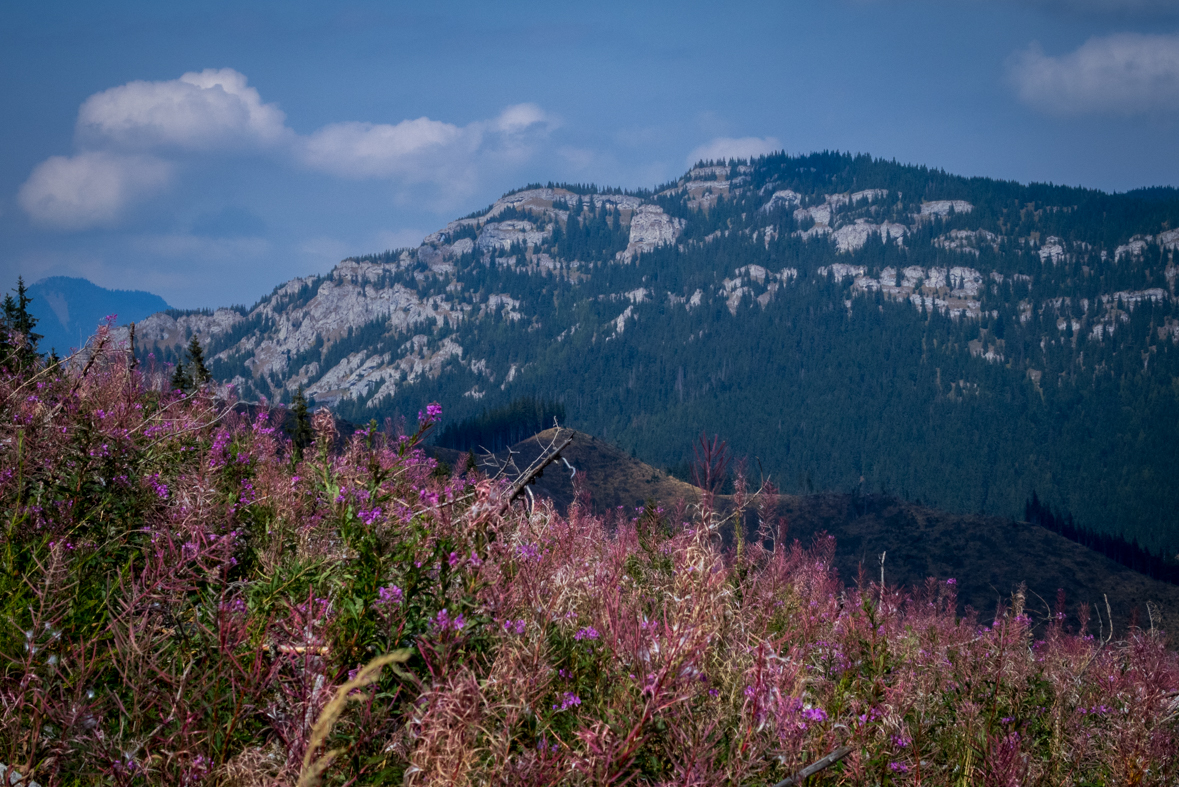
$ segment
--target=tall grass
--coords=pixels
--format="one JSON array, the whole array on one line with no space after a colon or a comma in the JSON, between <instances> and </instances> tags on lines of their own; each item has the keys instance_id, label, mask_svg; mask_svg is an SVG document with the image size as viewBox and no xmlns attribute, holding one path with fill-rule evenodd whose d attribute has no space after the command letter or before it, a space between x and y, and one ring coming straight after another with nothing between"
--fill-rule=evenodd
<instances>
[{"instance_id":1,"label":"tall grass","mask_svg":"<svg viewBox=\"0 0 1179 787\"><path fill-rule=\"evenodd\" d=\"M507 505L502 485L477 475L443 475L418 447L438 414L428 408L410 435L391 427L362 429L342 445L328 413L315 415L316 444L298 463L272 412L236 408L203 392L185 397L164 389L165 370L135 367L101 332L86 372L44 368L0 374L0 497L4 513L0 581L0 761L45 785L548 784L770 784L845 745L852 752L810 784L1173 784L1179 776L1179 661L1156 632L1136 630L1123 642L1105 641L1091 626L1065 631L1062 598L1056 615L1033 621L1019 594L998 610L959 615L952 579L904 590L865 579L847 588L830 568L834 543L786 544L771 523L739 553L722 549L713 512L649 507L602 520L576 502L564 517L543 502Z\"/></svg>"}]
</instances>

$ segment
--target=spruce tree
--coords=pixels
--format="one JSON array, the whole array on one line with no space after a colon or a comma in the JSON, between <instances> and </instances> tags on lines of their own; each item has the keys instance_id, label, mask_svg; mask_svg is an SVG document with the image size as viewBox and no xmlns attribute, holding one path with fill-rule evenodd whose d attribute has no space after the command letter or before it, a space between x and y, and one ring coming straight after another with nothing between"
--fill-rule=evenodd
<instances>
[{"instance_id":1,"label":"spruce tree","mask_svg":"<svg viewBox=\"0 0 1179 787\"><path fill-rule=\"evenodd\" d=\"M29 312L28 307L32 300L29 296L22 277L18 277L17 298L13 299L11 293L5 296L3 304L5 337L0 342L0 356L6 359L15 359L19 366L27 368L33 366L37 359L37 343L43 336L33 332L38 320ZM23 335L23 341L19 340L13 349L8 332Z\"/></svg>"},{"instance_id":2,"label":"spruce tree","mask_svg":"<svg viewBox=\"0 0 1179 787\"><path fill-rule=\"evenodd\" d=\"M13 323L13 328L24 335L31 351L35 352L37 343L43 336L33 332L38 320L29 312L28 307L32 300L27 294L27 289L23 281L23 277L18 277L16 313Z\"/></svg>"},{"instance_id":3,"label":"spruce tree","mask_svg":"<svg viewBox=\"0 0 1179 787\"><path fill-rule=\"evenodd\" d=\"M212 382L212 377L204 362L203 351L198 338L194 335L191 339L187 349L191 370L191 385L196 388L201 388Z\"/></svg>"},{"instance_id":4,"label":"spruce tree","mask_svg":"<svg viewBox=\"0 0 1179 787\"><path fill-rule=\"evenodd\" d=\"M192 388L192 382L186 370L183 360L178 359L170 384L172 390L176 391L187 392Z\"/></svg>"}]
</instances>

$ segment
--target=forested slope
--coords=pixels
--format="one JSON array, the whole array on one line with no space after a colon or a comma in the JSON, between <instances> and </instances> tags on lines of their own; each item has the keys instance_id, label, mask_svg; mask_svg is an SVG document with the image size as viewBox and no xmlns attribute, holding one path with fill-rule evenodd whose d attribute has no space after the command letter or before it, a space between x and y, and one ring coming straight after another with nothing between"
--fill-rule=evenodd
<instances>
[{"instance_id":1,"label":"forested slope","mask_svg":"<svg viewBox=\"0 0 1179 787\"><path fill-rule=\"evenodd\" d=\"M881 489L957 511L1018 515L1032 492L1092 530L1121 533L1155 550L1179 551L1179 451L1179 306L1175 299L1179 202L1168 188L1117 196L1084 189L968 178L861 156L827 153L699 166L675 183L635 193L553 184L522 189L426 238L421 247L344 261L328 275L287 282L250 310L154 317L139 326L140 350L170 361L193 332L207 343L213 374L249 396L288 398L299 387L353 421L416 413L425 401L440 400L456 421L526 395L563 404L570 424L623 446L651 464L670 467L690 456L690 442L702 429L720 434L787 489Z\"/></svg>"}]
</instances>

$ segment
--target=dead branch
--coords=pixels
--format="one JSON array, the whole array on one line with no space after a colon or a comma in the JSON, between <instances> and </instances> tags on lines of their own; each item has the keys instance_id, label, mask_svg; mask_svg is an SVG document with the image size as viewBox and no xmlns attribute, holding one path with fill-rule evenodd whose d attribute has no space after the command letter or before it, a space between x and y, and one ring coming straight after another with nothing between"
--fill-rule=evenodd
<instances>
[{"instance_id":1,"label":"dead branch","mask_svg":"<svg viewBox=\"0 0 1179 787\"><path fill-rule=\"evenodd\" d=\"M777 783L772 787L789 787L800 784L807 778L840 761L854 750L852 746L844 746L835 750L789 777Z\"/></svg>"},{"instance_id":2,"label":"dead branch","mask_svg":"<svg viewBox=\"0 0 1179 787\"><path fill-rule=\"evenodd\" d=\"M506 496L503 508L507 507L518 496L523 493L526 487L535 481L549 464L559 458L560 454L573 440L573 433L571 429L568 434L562 437L559 431L550 443L513 483Z\"/></svg>"}]
</instances>

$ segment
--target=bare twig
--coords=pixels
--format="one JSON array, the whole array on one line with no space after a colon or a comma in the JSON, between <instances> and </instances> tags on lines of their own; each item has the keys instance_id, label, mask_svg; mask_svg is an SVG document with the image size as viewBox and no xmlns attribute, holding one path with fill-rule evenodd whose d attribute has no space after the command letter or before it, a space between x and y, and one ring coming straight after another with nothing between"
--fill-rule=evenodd
<instances>
[{"instance_id":1,"label":"bare twig","mask_svg":"<svg viewBox=\"0 0 1179 787\"><path fill-rule=\"evenodd\" d=\"M807 778L840 761L854 750L850 745L838 748L822 758L807 766L793 775L777 783L772 787L789 787L800 784Z\"/></svg>"},{"instance_id":2,"label":"bare twig","mask_svg":"<svg viewBox=\"0 0 1179 787\"><path fill-rule=\"evenodd\" d=\"M560 453L573 441L573 431L562 437L558 431L552 441L515 481L510 488L504 503L505 509L518 496L523 493L526 487L542 474L545 468L551 463L560 457Z\"/></svg>"}]
</instances>

